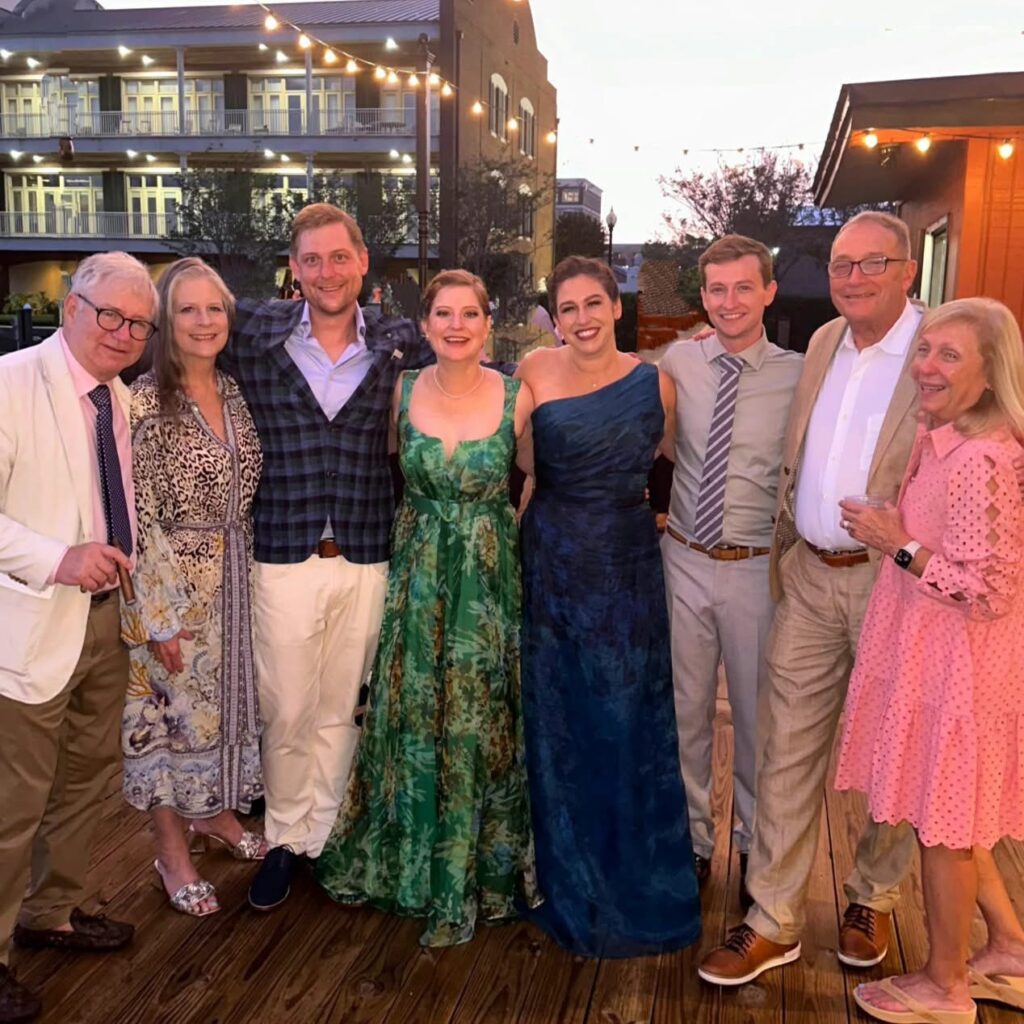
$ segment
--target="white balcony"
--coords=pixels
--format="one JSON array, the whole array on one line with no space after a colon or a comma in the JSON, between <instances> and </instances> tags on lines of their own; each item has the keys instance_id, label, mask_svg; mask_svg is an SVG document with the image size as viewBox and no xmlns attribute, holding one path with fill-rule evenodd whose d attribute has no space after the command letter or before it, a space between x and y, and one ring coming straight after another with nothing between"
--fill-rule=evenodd
<instances>
[{"instance_id":1,"label":"white balcony","mask_svg":"<svg viewBox=\"0 0 1024 1024\"><path fill-rule=\"evenodd\" d=\"M81 213L64 207L42 212L0 212L0 237L11 239L19 237L74 239L78 238L143 239L158 239L167 237L169 231L177 225L177 217L173 214L115 212Z\"/></svg>"},{"instance_id":2,"label":"white balcony","mask_svg":"<svg viewBox=\"0 0 1024 1024\"><path fill-rule=\"evenodd\" d=\"M363 138L413 136L416 131L415 111L385 108L356 108L338 112L322 111L308 115L300 110L186 112L185 134L191 136L221 137L242 136L321 136ZM7 114L0 116L0 138L42 138L68 136L72 138L142 136L176 136L180 134L180 123L177 110L130 112L93 112L63 107L56 113ZM432 134L439 134L438 118L432 119Z\"/></svg>"}]
</instances>

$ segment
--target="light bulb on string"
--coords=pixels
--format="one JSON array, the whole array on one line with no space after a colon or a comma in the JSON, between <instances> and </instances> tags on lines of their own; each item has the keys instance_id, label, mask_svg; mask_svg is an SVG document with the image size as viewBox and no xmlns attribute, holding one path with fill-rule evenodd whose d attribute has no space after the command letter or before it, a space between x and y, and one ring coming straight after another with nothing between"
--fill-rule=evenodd
<instances>
[{"instance_id":1,"label":"light bulb on string","mask_svg":"<svg viewBox=\"0 0 1024 1024\"><path fill-rule=\"evenodd\" d=\"M386 79L387 83L392 85L397 84L399 80L396 72L393 69L388 72Z\"/></svg>"},{"instance_id":2,"label":"light bulb on string","mask_svg":"<svg viewBox=\"0 0 1024 1024\"><path fill-rule=\"evenodd\" d=\"M862 137L863 145L868 149L874 149L878 146L879 140L878 135L873 131L869 131Z\"/></svg>"},{"instance_id":3,"label":"light bulb on string","mask_svg":"<svg viewBox=\"0 0 1024 1024\"><path fill-rule=\"evenodd\" d=\"M279 22L273 14L267 14L267 15L264 21L264 28L269 31L275 31L279 26Z\"/></svg>"},{"instance_id":4,"label":"light bulb on string","mask_svg":"<svg viewBox=\"0 0 1024 1024\"><path fill-rule=\"evenodd\" d=\"M355 60L351 58L349 58L345 66L346 73L350 74L355 74L358 70L358 66Z\"/></svg>"},{"instance_id":5,"label":"light bulb on string","mask_svg":"<svg viewBox=\"0 0 1024 1024\"><path fill-rule=\"evenodd\" d=\"M922 154L927 153L931 147L931 138L927 135L923 135L917 139L914 143L915 148Z\"/></svg>"},{"instance_id":6,"label":"light bulb on string","mask_svg":"<svg viewBox=\"0 0 1024 1024\"><path fill-rule=\"evenodd\" d=\"M436 72L432 72L429 76L428 80L430 87L436 88L440 83L440 76Z\"/></svg>"},{"instance_id":7,"label":"light bulb on string","mask_svg":"<svg viewBox=\"0 0 1024 1024\"><path fill-rule=\"evenodd\" d=\"M471 108L471 112L475 115L479 115L483 113L483 104L478 100L472 104Z\"/></svg>"},{"instance_id":8,"label":"light bulb on string","mask_svg":"<svg viewBox=\"0 0 1024 1024\"><path fill-rule=\"evenodd\" d=\"M418 75L414 72L409 74L407 81L407 83L410 88L417 88L420 83Z\"/></svg>"},{"instance_id":9,"label":"light bulb on string","mask_svg":"<svg viewBox=\"0 0 1024 1024\"><path fill-rule=\"evenodd\" d=\"M301 33L298 38L298 44L300 48L304 49L308 49L311 45L311 40L305 33Z\"/></svg>"},{"instance_id":10,"label":"light bulb on string","mask_svg":"<svg viewBox=\"0 0 1024 1024\"><path fill-rule=\"evenodd\" d=\"M1002 142L997 148L998 155L1004 160L1008 160L1013 154L1015 149L1014 144L1011 140L1007 139Z\"/></svg>"},{"instance_id":11,"label":"light bulb on string","mask_svg":"<svg viewBox=\"0 0 1024 1024\"><path fill-rule=\"evenodd\" d=\"M444 82L441 88L440 93L442 97L450 97L453 92L452 88L448 82Z\"/></svg>"},{"instance_id":12,"label":"light bulb on string","mask_svg":"<svg viewBox=\"0 0 1024 1024\"><path fill-rule=\"evenodd\" d=\"M382 80L387 77L387 73L383 67L378 65L374 70L374 78L378 80Z\"/></svg>"},{"instance_id":13,"label":"light bulb on string","mask_svg":"<svg viewBox=\"0 0 1024 1024\"><path fill-rule=\"evenodd\" d=\"M325 62L329 64L334 64L338 60L337 56L333 50L329 49L325 50L324 58Z\"/></svg>"}]
</instances>

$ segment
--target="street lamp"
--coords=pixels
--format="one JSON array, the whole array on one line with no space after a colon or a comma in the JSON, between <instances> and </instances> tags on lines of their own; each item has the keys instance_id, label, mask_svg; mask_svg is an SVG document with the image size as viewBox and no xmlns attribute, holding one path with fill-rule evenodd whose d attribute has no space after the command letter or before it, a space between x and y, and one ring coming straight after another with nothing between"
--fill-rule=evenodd
<instances>
[{"instance_id":1,"label":"street lamp","mask_svg":"<svg viewBox=\"0 0 1024 1024\"><path fill-rule=\"evenodd\" d=\"M613 235L614 229L617 223L617 217L612 206L606 218L606 223L608 230L608 252L607 261L610 267L612 265L613 243Z\"/></svg>"}]
</instances>

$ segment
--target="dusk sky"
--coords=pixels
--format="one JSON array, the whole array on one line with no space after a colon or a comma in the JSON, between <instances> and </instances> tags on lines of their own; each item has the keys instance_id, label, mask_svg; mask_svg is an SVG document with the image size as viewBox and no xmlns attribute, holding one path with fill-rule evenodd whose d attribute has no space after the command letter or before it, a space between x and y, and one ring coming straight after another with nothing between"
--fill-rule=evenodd
<instances>
[{"instance_id":1,"label":"dusk sky","mask_svg":"<svg viewBox=\"0 0 1024 1024\"><path fill-rule=\"evenodd\" d=\"M604 190L604 207L614 206L618 219L616 241L642 241L662 231L662 212L673 208L656 183L659 175L743 159L742 154L697 151L805 143L792 154L816 163L842 83L990 72L1024 70L1024 5L1018 0L866 0L840 4L811 0L707 2L680 0L532 0L532 9L540 48L549 61L549 77L558 90L560 176L589 178ZM210 0L100 0L108 8L207 4Z\"/></svg>"}]
</instances>

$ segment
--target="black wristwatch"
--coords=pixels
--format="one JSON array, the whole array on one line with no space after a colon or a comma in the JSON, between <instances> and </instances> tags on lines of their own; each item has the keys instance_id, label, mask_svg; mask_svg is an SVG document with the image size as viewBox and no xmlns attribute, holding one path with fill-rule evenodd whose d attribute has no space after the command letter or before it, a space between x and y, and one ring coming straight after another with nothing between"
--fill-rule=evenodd
<instances>
[{"instance_id":1,"label":"black wristwatch","mask_svg":"<svg viewBox=\"0 0 1024 1024\"><path fill-rule=\"evenodd\" d=\"M915 541L910 541L906 545L895 552L893 558L897 566L902 569L909 570L916 554L922 545Z\"/></svg>"}]
</instances>

